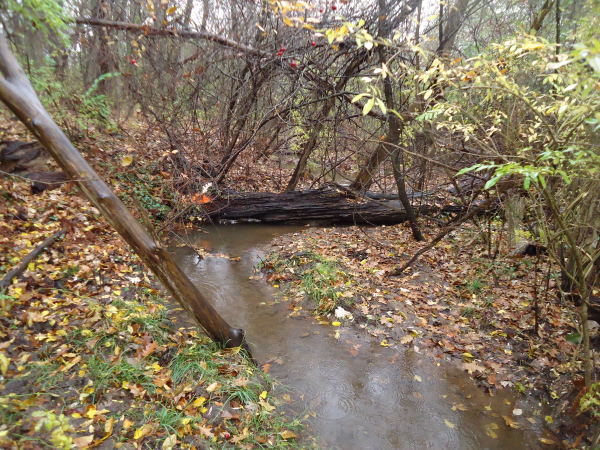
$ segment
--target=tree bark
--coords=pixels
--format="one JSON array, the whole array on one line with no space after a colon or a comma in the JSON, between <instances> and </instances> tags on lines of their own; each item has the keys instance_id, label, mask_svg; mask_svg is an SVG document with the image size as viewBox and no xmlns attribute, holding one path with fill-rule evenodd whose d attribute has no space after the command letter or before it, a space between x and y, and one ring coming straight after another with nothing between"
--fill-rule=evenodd
<instances>
[{"instance_id":1,"label":"tree bark","mask_svg":"<svg viewBox=\"0 0 600 450\"><path fill-rule=\"evenodd\" d=\"M218 313L202 295L164 248L152 238L109 187L99 177L51 118L39 100L29 81L12 53L4 36L0 36L0 98L42 144L54 158L62 169L96 207L153 272L183 308L190 312L211 338L217 342L228 347L236 347L244 344L244 330L232 328Z\"/></svg>"},{"instance_id":2,"label":"tree bark","mask_svg":"<svg viewBox=\"0 0 600 450\"><path fill-rule=\"evenodd\" d=\"M388 139L383 145L389 154L393 154L393 170L398 192L398 197L406 212L414 238L418 241L423 241L424 237L419 228L414 210L407 196L404 175L400 167L400 159L399 154L402 150L398 145L401 133L400 124L397 117L391 113L388 118ZM385 21L387 14L387 9L386 0L379 0L380 13L379 32L380 37L386 38L389 32L388 27ZM384 92L386 103L387 110L395 110L395 106L394 95L390 76L384 78ZM382 64L386 64L386 56L384 46L378 46L379 54L379 59Z\"/></svg>"},{"instance_id":3,"label":"tree bark","mask_svg":"<svg viewBox=\"0 0 600 450\"><path fill-rule=\"evenodd\" d=\"M546 0L537 16L536 17L533 22L530 29L530 34L535 34L541 29L544 20L547 15L552 9L554 4L554 0Z\"/></svg>"}]
</instances>

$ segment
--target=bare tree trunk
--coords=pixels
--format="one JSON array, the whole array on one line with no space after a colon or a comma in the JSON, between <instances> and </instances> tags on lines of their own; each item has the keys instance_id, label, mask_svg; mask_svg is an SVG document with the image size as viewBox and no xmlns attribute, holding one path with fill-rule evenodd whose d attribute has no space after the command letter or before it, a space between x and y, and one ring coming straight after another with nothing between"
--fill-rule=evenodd
<instances>
[{"instance_id":1,"label":"bare tree trunk","mask_svg":"<svg viewBox=\"0 0 600 450\"><path fill-rule=\"evenodd\" d=\"M419 228L414 210L407 196L404 175L400 166L400 159L399 154L402 150L398 145L400 138L401 132L399 120L395 114L390 114L388 118L388 140L383 145L390 154L393 153L393 170L398 192L399 199L405 209L414 238L418 241L423 241L424 237ZM386 0L379 0L380 15L379 30L379 34L381 38L386 38L389 31L385 22L387 15L387 9ZM395 110L395 106L394 95L390 77L384 78L384 91L387 110ZM379 59L382 64L386 64L386 55L384 46L378 46L379 55Z\"/></svg>"},{"instance_id":2,"label":"bare tree trunk","mask_svg":"<svg viewBox=\"0 0 600 450\"><path fill-rule=\"evenodd\" d=\"M226 322L202 295L172 258L168 251L152 238L109 187L99 177L51 118L42 105L25 74L12 53L4 36L0 34L0 98L44 146L67 175L73 180L86 196L101 212L106 219L119 233L182 306L191 313L212 339L228 347L236 347L244 344L244 330L231 328Z\"/></svg>"},{"instance_id":3,"label":"bare tree trunk","mask_svg":"<svg viewBox=\"0 0 600 450\"><path fill-rule=\"evenodd\" d=\"M537 16L536 17L533 22L530 29L530 34L534 34L538 32L541 28L544 20L547 15L552 9L554 4L554 0L546 0Z\"/></svg>"}]
</instances>

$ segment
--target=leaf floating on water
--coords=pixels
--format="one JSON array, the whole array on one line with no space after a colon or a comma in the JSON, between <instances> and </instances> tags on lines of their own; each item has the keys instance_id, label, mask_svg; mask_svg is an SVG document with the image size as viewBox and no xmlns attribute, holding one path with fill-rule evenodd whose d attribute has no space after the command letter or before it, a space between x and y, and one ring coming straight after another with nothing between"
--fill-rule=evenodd
<instances>
[{"instance_id":1,"label":"leaf floating on water","mask_svg":"<svg viewBox=\"0 0 600 450\"><path fill-rule=\"evenodd\" d=\"M545 419L548 424L552 424L553 422L553 418L551 416L547 415L546 417L545 415Z\"/></svg>"},{"instance_id":2,"label":"leaf floating on water","mask_svg":"<svg viewBox=\"0 0 600 450\"><path fill-rule=\"evenodd\" d=\"M552 440L545 438L541 437L540 439L539 437L539 442L546 445L556 445L556 443Z\"/></svg>"},{"instance_id":3,"label":"leaf floating on water","mask_svg":"<svg viewBox=\"0 0 600 450\"><path fill-rule=\"evenodd\" d=\"M513 421L511 417L506 415L504 415L502 416L505 421L506 425L514 429L519 429L519 425L517 422Z\"/></svg>"},{"instance_id":4,"label":"leaf floating on water","mask_svg":"<svg viewBox=\"0 0 600 450\"><path fill-rule=\"evenodd\" d=\"M422 382L422 378L420 376L416 375L415 374L414 378L416 381L421 382Z\"/></svg>"},{"instance_id":5,"label":"leaf floating on water","mask_svg":"<svg viewBox=\"0 0 600 450\"><path fill-rule=\"evenodd\" d=\"M289 430L285 430L279 433L284 439L292 439L298 437L291 431Z\"/></svg>"},{"instance_id":6,"label":"leaf floating on water","mask_svg":"<svg viewBox=\"0 0 600 450\"><path fill-rule=\"evenodd\" d=\"M414 392L412 393L413 397L414 397L418 399L422 399L422 395L421 394L417 392Z\"/></svg>"},{"instance_id":7,"label":"leaf floating on water","mask_svg":"<svg viewBox=\"0 0 600 450\"><path fill-rule=\"evenodd\" d=\"M492 438L497 439L498 437L498 436L492 429L488 428L486 430L486 434Z\"/></svg>"},{"instance_id":8,"label":"leaf floating on water","mask_svg":"<svg viewBox=\"0 0 600 450\"><path fill-rule=\"evenodd\" d=\"M445 419L444 421L447 426L453 429L455 428L455 425L450 422L449 421Z\"/></svg>"},{"instance_id":9,"label":"leaf floating on water","mask_svg":"<svg viewBox=\"0 0 600 450\"><path fill-rule=\"evenodd\" d=\"M518 416L522 415L522 409L514 409L512 412L513 415Z\"/></svg>"}]
</instances>

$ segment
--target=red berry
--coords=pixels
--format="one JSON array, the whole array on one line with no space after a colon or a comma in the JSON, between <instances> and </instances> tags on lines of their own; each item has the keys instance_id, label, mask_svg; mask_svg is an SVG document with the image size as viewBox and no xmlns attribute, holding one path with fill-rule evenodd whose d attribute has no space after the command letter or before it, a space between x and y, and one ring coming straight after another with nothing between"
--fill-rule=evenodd
<instances>
[{"instance_id":1,"label":"red berry","mask_svg":"<svg viewBox=\"0 0 600 450\"><path fill-rule=\"evenodd\" d=\"M279 50L282 54L284 52L286 51L285 47L281 46Z\"/></svg>"},{"instance_id":2,"label":"red berry","mask_svg":"<svg viewBox=\"0 0 600 450\"><path fill-rule=\"evenodd\" d=\"M313 40L311 43L311 47L312 45L314 47L316 44L315 40L314 42Z\"/></svg>"},{"instance_id":3,"label":"red berry","mask_svg":"<svg viewBox=\"0 0 600 450\"><path fill-rule=\"evenodd\" d=\"M132 58L131 60L131 64L135 65L136 63L135 59Z\"/></svg>"},{"instance_id":4,"label":"red berry","mask_svg":"<svg viewBox=\"0 0 600 450\"><path fill-rule=\"evenodd\" d=\"M337 6L336 5L332 5L332 7L331 7L333 11L337 10Z\"/></svg>"},{"instance_id":5,"label":"red berry","mask_svg":"<svg viewBox=\"0 0 600 450\"><path fill-rule=\"evenodd\" d=\"M319 11L321 13L323 13L323 8L320 8Z\"/></svg>"},{"instance_id":6,"label":"red berry","mask_svg":"<svg viewBox=\"0 0 600 450\"><path fill-rule=\"evenodd\" d=\"M296 67L297 63L294 61L291 62L291 67L294 68Z\"/></svg>"},{"instance_id":7,"label":"red berry","mask_svg":"<svg viewBox=\"0 0 600 450\"><path fill-rule=\"evenodd\" d=\"M226 433L223 433L223 437L227 440L229 440L231 436L230 435L228 432L224 432Z\"/></svg>"},{"instance_id":8,"label":"red berry","mask_svg":"<svg viewBox=\"0 0 600 450\"><path fill-rule=\"evenodd\" d=\"M282 56L282 52L280 51L276 54L280 57Z\"/></svg>"}]
</instances>

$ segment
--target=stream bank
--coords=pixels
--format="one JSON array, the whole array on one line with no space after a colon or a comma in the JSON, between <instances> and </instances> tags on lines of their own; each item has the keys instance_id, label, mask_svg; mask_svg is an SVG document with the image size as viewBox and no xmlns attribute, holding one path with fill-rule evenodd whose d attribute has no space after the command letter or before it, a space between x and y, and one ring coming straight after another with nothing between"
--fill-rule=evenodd
<instances>
[{"instance_id":1,"label":"stream bank","mask_svg":"<svg viewBox=\"0 0 600 450\"><path fill-rule=\"evenodd\" d=\"M262 224L238 224L225 226L208 226L201 230L181 234L181 238L197 248L197 252L185 247L178 248L175 257L199 288L231 324L245 328L255 356L280 384L274 395L288 405L290 414L299 413L311 423L303 435L305 442L315 441L321 448L344 449L375 449L379 450L427 448L474 449L537 448L541 445L540 437L550 444L552 439L543 433L544 414L536 403L511 391L484 393L466 373L444 360L430 361L423 348L381 345L381 339L369 338L359 329L334 327L331 320L323 316L318 318L302 309L295 310L282 296L276 296L278 289L268 285L254 267L265 259L265 246L278 234L299 243L302 227L275 227ZM183 325L191 324L187 316L180 311L177 317Z\"/></svg>"},{"instance_id":2,"label":"stream bank","mask_svg":"<svg viewBox=\"0 0 600 450\"><path fill-rule=\"evenodd\" d=\"M417 251L420 245L411 238L409 229L402 226L369 228L305 228L293 234L277 237L265 249L267 255L260 265L264 279L278 289L277 298L294 310L291 314L320 314L319 318L337 325L335 335L341 339L350 332L368 336L383 347L418 352L435 362L444 361L463 370L478 386L493 396L508 391L519 397L531 399L539 421L554 434L540 438L545 442L561 442L568 448L578 448L597 434L599 411L593 406L598 384L587 394L581 391L581 363L572 359L577 346L572 339L574 330L569 312L574 307L547 295L541 299L538 329L535 334L534 302L535 286L549 270L547 260L542 260L537 267L533 257L503 254L496 260L489 260L485 246L475 246L477 233L468 227L461 233L453 233L426 255L402 277L386 277ZM507 426L521 426L522 422L513 417L505 420ZM600 339L596 323L593 345L600 349ZM552 278L548 282L551 287L557 282Z\"/></svg>"},{"instance_id":3,"label":"stream bank","mask_svg":"<svg viewBox=\"0 0 600 450\"><path fill-rule=\"evenodd\" d=\"M64 228L68 232L29 264L26 270L4 290L0 290L0 448L20 450L50 448L65 450L90 448L153 449L258 448L265 446L280 448L302 448L293 439L303 434L300 422L281 414L284 410L272 394L272 377L259 372L239 351L220 349L194 327L182 327L169 317L152 276L103 218L76 190L65 187L33 196L28 182L0 179L0 279L49 236Z\"/></svg>"}]
</instances>

